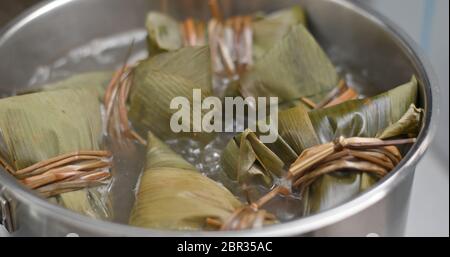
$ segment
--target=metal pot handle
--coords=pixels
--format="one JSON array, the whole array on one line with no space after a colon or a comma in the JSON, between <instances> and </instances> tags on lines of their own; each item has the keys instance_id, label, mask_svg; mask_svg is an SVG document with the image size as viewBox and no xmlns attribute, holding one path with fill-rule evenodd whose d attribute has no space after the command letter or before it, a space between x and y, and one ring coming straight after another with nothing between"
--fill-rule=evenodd
<instances>
[{"instance_id":1,"label":"metal pot handle","mask_svg":"<svg viewBox=\"0 0 450 257\"><path fill-rule=\"evenodd\" d=\"M0 193L0 226L3 226L7 232L12 233L14 229L12 218L11 206L9 202L4 196L4 195Z\"/></svg>"}]
</instances>

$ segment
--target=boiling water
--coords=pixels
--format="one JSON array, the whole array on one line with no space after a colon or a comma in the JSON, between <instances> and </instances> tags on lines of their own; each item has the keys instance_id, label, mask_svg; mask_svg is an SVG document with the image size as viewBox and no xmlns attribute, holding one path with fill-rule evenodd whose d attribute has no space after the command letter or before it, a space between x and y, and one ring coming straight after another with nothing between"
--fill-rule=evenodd
<instances>
[{"instance_id":1,"label":"boiling water","mask_svg":"<svg viewBox=\"0 0 450 257\"><path fill-rule=\"evenodd\" d=\"M115 70L121 66L127 51L132 41L134 41L133 53L129 59L130 65L146 58L148 54L146 50L146 31L142 29L138 29L105 38L96 39L78 48L72 50L54 62L37 68L29 82L29 86L36 86L59 80L78 73L105 70ZM106 144L114 155L114 167L112 171L113 177L109 192L112 203L115 222L124 223L128 222L130 212L134 203L137 186L144 166L145 147L130 142L127 147L119 146L108 138L105 138ZM219 135L207 145L188 139L171 140L166 142L172 149L183 157L205 175L227 187L235 195L245 201L247 196L238 185L227 177L221 167L221 158L222 152L228 142L234 135L224 133ZM300 198L294 195L290 197L279 196L267 205L267 209L277 216L280 221L285 221L301 216L303 212ZM340 72L346 77L350 86L360 88L361 77L348 72L340 67ZM262 187L252 188L260 194L269 190ZM221 86L216 79L214 84L216 88Z\"/></svg>"}]
</instances>

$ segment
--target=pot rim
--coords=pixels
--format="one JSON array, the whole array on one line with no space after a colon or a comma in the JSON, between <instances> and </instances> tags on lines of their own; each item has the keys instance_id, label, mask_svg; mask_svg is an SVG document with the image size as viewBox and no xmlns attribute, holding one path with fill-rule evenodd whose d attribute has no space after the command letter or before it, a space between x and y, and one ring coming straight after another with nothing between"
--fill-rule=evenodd
<instances>
[{"instance_id":1,"label":"pot rim","mask_svg":"<svg viewBox=\"0 0 450 257\"><path fill-rule=\"evenodd\" d=\"M74 227L81 228L85 231L92 231L106 235L129 236L202 236L206 237L217 236L281 236L305 234L343 220L357 213L362 211L381 200L391 191L407 176L409 172L413 172L417 163L423 156L431 142L436 130L439 112L438 101L439 89L436 77L428 60L411 37L387 18L371 8L344 0L325 0L334 2L354 12L359 13L376 24L391 35L407 55L419 73L423 85L424 101L426 113L423 127L417 140L397 167L373 187L351 200L333 208L308 216L291 221L273 225L259 229L236 231L220 231L216 232L202 231L176 231L149 229L129 226L129 225L94 219L71 211L51 203L40 197L28 189L20 185L13 176L0 169L0 180L7 192L13 195L14 199L24 204L34 205L52 218L68 223L72 223ZM32 7L17 17L0 31L0 48L13 35L24 26L43 15L76 0L47 0ZM2 189L0 184L0 193Z\"/></svg>"}]
</instances>

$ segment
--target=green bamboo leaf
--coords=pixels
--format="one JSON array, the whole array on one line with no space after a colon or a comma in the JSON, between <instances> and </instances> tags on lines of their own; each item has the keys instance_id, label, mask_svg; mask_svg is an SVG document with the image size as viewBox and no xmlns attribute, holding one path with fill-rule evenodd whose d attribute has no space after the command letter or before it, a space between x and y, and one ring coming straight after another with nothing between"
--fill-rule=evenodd
<instances>
[{"instance_id":1,"label":"green bamboo leaf","mask_svg":"<svg viewBox=\"0 0 450 257\"><path fill-rule=\"evenodd\" d=\"M246 184L253 183L254 178L258 179L268 186L272 185L273 175L280 177L285 173L284 168L285 164L281 158L276 155L273 151L259 140L256 133L249 130L247 130L238 135L232 140L228 144L225 149L223 155L222 162L225 171L230 178L236 180L241 184Z\"/></svg>"},{"instance_id":2,"label":"green bamboo leaf","mask_svg":"<svg viewBox=\"0 0 450 257\"><path fill-rule=\"evenodd\" d=\"M250 169L254 169L254 170L249 173L253 174L257 174L261 176L267 176L260 168L255 170L254 163L256 162L256 155L253 150L250 144L244 140L243 145L240 139L230 140L229 144L230 144L227 148L234 154L230 156L233 160L229 160L233 163L233 167L231 165L229 170L226 163L224 167L227 167L228 172L231 172L231 177L236 180L241 180L242 174L249 172Z\"/></svg>"},{"instance_id":3,"label":"green bamboo leaf","mask_svg":"<svg viewBox=\"0 0 450 257\"><path fill-rule=\"evenodd\" d=\"M320 143L315 132L314 128L308 115L308 111L302 106L298 106L279 113L279 135L287 142L289 142L289 144L297 154L298 157L304 149L314 146Z\"/></svg>"},{"instance_id":4,"label":"green bamboo leaf","mask_svg":"<svg viewBox=\"0 0 450 257\"><path fill-rule=\"evenodd\" d=\"M0 99L0 156L15 170L23 169L31 165L60 155L82 150L100 150L102 142L102 125L100 109L100 104L95 94L85 88L63 89L29 94ZM68 208L96 218L108 218L104 214L109 212L101 206L94 206L86 203L92 203L92 192L87 189L60 195L57 200Z\"/></svg>"},{"instance_id":5,"label":"green bamboo leaf","mask_svg":"<svg viewBox=\"0 0 450 257\"><path fill-rule=\"evenodd\" d=\"M103 72L90 72L74 75L66 79L49 84L44 85L39 87L28 89L20 93L21 94L36 93L34 92L57 90L63 89L78 88L85 88L95 93L102 102L105 90L112 78L113 73L108 71Z\"/></svg>"},{"instance_id":6,"label":"green bamboo leaf","mask_svg":"<svg viewBox=\"0 0 450 257\"><path fill-rule=\"evenodd\" d=\"M206 222L206 218L213 218L222 222L226 221L234 211L243 205L228 190L221 185L201 174L192 166L174 152L157 138L149 133L146 167L141 179L137 199L130 218L130 224L136 226L149 228L162 229L193 230L208 229Z\"/></svg>"},{"instance_id":7,"label":"green bamboo leaf","mask_svg":"<svg viewBox=\"0 0 450 257\"><path fill-rule=\"evenodd\" d=\"M110 198L109 200L108 195L102 192L96 188L87 188L84 189L58 195L54 197L55 202L60 205L66 208L71 210L85 215L91 217L101 219L112 219L111 212L112 208Z\"/></svg>"},{"instance_id":8,"label":"green bamboo leaf","mask_svg":"<svg viewBox=\"0 0 450 257\"><path fill-rule=\"evenodd\" d=\"M393 124L388 127L379 135L377 135L378 138L385 139L401 135L407 135L411 137L416 137L420 130L424 114L424 110L416 107L413 103L406 113L402 117L399 121Z\"/></svg>"},{"instance_id":9,"label":"green bamboo leaf","mask_svg":"<svg viewBox=\"0 0 450 257\"><path fill-rule=\"evenodd\" d=\"M306 25L306 16L304 10L298 6L274 12L257 20L253 24L253 49L254 61L257 61L262 58L267 51L271 48L279 41L283 39L290 31L292 27L300 23Z\"/></svg>"},{"instance_id":10,"label":"green bamboo leaf","mask_svg":"<svg viewBox=\"0 0 450 257\"><path fill-rule=\"evenodd\" d=\"M151 167L155 169L160 168L168 168L166 167L188 170L196 170L196 168L185 160L179 155L176 154L168 145L164 143L151 133L148 133L148 145L147 149L146 158L147 167L151 166Z\"/></svg>"},{"instance_id":11,"label":"green bamboo leaf","mask_svg":"<svg viewBox=\"0 0 450 257\"><path fill-rule=\"evenodd\" d=\"M5 98L0 100L0 136L2 145L0 154L17 170L24 168L38 162L66 153L82 150L99 150L102 140L102 127L100 109L100 105L95 95L84 89L66 89Z\"/></svg>"},{"instance_id":12,"label":"green bamboo leaf","mask_svg":"<svg viewBox=\"0 0 450 257\"><path fill-rule=\"evenodd\" d=\"M309 190L306 191L303 199L303 215L307 216L336 206L349 200L356 196L360 192L366 190L378 181L375 177L359 172L336 172L332 175L324 175L310 186Z\"/></svg>"},{"instance_id":13,"label":"green bamboo leaf","mask_svg":"<svg viewBox=\"0 0 450 257\"><path fill-rule=\"evenodd\" d=\"M416 103L418 89L417 80L414 77L410 82L395 88L387 92L374 97L348 101L338 105L329 108L314 110L308 114L321 143L329 142L340 136L349 137L375 137L385 129L400 120L412 104Z\"/></svg>"},{"instance_id":14,"label":"green bamboo leaf","mask_svg":"<svg viewBox=\"0 0 450 257\"><path fill-rule=\"evenodd\" d=\"M180 76L193 82L197 86L203 90L210 91L212 86L212 74L210 71L211 64L209 47L204 46L202 47L185 47L175 51L159 54L152 57L140 63L135 72L137 78L143 78L149 70L163 71L163 72Z\"/></svg>"},{"instance_id":15,"label":"green bamboo leaf","mask_svg":"<svg viewBox=\"0 0 450 257\"><path fill-rule=\"evenodd\" d=\"M416 103L418 89L417 80L413 77L411 81L405 84L380 95L366 99L349 101L333 107L311 111L309 115L316 132L321 143L329 142L340 136L349 137L375 137L383 133L389 136L396 136L408 133L410 132L410 128L419 127L420 119L409 119L410 106ZM358 172L352 172L340 173L336 173L323 176L309 188L309 199L306 201L305 214L316 212L333 207L351 199L371 186L378 180L366 173ZM408 124L404 124L405 114L408 118Z\"/></svg>"},{"instance_id":16,"label":"green bamboo leaf","mask_svg":"<svg viewBox=\"0 0 450 257\"><path fill-rule=\"evenodd\" d=\"M213 134L211 133L178 133L173 132L170 126L170 122L172 115L178 112L178 109L170 109L170 104L173 99L177 97L184 97L188 100L190 110L184 109L192 120L192 116L190 111L193 107L193 93L196 88L201 90L201 100L212 95L211 84L211 71L209 63L209 47L191 48L192 47L162 54L164 56L156 56L145 62L139 64L135 71L134 81L130 97L129 117L135 127L144 134L151 131L164 140L171 138L183 136L189 136L202 141L209 141ZM184 127L185 131L193 131L193 126L191 121ZM203 115L208 111L202 110ZM188 63L191 61L195 61L195 63Z\"/></svg>"},{"instance_id":17,"label":"green bamboo leaf","mask_svg":"<svg viewBox=\"0 0 450 257\"><path fill-rule=\"evenodd\" d=\"M172 51L180 49L183 45L183 40L182 35L178 21L169 16L162 13L156 12L150 12L147 16L146 22L146 26L149 36L149 48L150 56L164 51Z\"/></svg>"},{"instance_id":18,"label":"green bamboo leaf","mask_svg":"<svg viewBox=\"0 0 450 257\"><path fill-rule=\"evenodd\" d=\"M222 160L222 164L228 176L232 179L238 181L245 181L250 177L248 176L254 177L261 178L265 184L269 184L272 180L260 166L256 164L256 155L254 152L246 143L241 149L234 139L229 141L229 142L224 150Z\"/></svg>"},{"instance_id":19,"label":"green bamboo leaf","mask_svg":"<svg viewBox=\"0 0 450 257\"><path fill-rule=\"evenodd\" d=\"M250 71L243 76L241 83L241 92L243 96L264 97L274 96L279 97L280 103L297 99L303 96L315 95L330 90L336 86L338 78L335 68L315 39L301 23L293 27L290 33L270 49L254 66Z\"/></svg>"},{"instance_id":20,"label":"green bamboo leaf","mask_svg":"<svg viewBox=\"0 0 450 257\"><path fill-rule=\"evenodd\" d=\"M256 158L260 164L264 169L268 173L272 173L277 176L281 176L285 173L283 169L284 167L284 162L276 155L265 145L259 140L255 133L248 130L241 135L243 135L241 141L241 145L244 141L251 147L256 155Z\"/></svg>"},{"instance_id":21,"label":"green bamboo leaf","mask_svg":"<svg viewBox=\"0 0 450 257\"><path fill-rule=\"evenodd\" d=\"M266 145L269 149L279 157L285 164L292 163L298 158L298 155L288 143L280 136L278 136L276 141L272 143Z\"/></svg>"},{"instance_id":22,"label":"green bamboo leaf","mask_svg":"<svg viewBox=\"0 0 450 257\"><path fill-rule=\"evenodd\" d=\"M65 80L48 85L43 87L44 91L60 89L76 88L77 87L82 88L86 88L86 89L96 93L101 101L103 101L103 97L106 89L113 76L113 72L109 71L103 71L99 72L90 72L78 74L71 77Z\"/></svg>"}]
</instances>

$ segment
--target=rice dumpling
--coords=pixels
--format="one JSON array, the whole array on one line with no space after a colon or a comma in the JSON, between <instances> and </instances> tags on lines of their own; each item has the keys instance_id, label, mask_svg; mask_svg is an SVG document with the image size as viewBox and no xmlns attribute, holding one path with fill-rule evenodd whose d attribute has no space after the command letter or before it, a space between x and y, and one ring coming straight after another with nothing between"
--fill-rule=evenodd
<instances>
[{"instance_id":1,"label":"rice dumpling","mask_svg":"<svg viewBox=\"0 0 450 257\"><path fill-rule=\"evenodd\" d=\"M411 81L385 93L366 99L348 101L338 105L326 108L309 111L301 106L283 111L279 114L279 138L275 143L264 146L258 139L257 132L247 131L231 140L224 152L223 164L228 175L233 179L248 178L254 176L262 176L264 181L271 181L275 177L281 177L280 173L283 167L292 167L298 157L314 146L331 142L340 137L393 138L400 136L409 136L414 137L418 134L421 120L420 115L423 111L415 107L418 89L417 80L413 77ZM340 172L338 167L334 173L326 173L309 186L306 208L306 214L329 208L349 199L375 183L380 176L371 176L364 172ZM288 168L281 173L286 175ZM400 154L393 150L396 157ZM317 148L316 152L324 151ZM240 183L249 183L244 180ZM394 163L391 169L398 163ZM284 161L279 164L280 160Z\"/></svg>"},{"instance_id":2,"label":"rice dumpling","mask_svg":"<svg viewBox=\"0 0 450 257\"><path fill-rule=\"evenodd\" d=\"M7 98L0 100L0 158L4 167L25 183L42 192L43 195L54 196L52 192L57 191L66 194L57 194L57 201L68 208L76 210L92 216L105 218L110 216L107 210L107 204L102 202L102 206L94 205L93 189L86 189L86 184L91 185L90 181L97 185L106 183L110 173L105 172L109 167L109 154L102 152L102 121L98 96L85 88L65 89L35 93ZM75 199L79 199L78 203L74 205ZM69 192L80 188L78 192ZM48 186L52 186L50 192Z\"/></svg>"},{"instance_id":3,"label":"rice dumpling","mask_svg":"<svg viewBox=\"0 0 450 257\"><path fill-rule=\"evenodd\" d=\"M193 109L193 90L197 89L201 90L200 101L212 95L212 84L209 47L204 47L187 47L175 51L160 54L140 63L134 70L134 79L130 94L129 105L129 116L132 123L141 134L151 131L160 138L164 140L175 137L189 136L195 138L200 141L208 142L214 134L208 133L173 133L170 127L170 121L172 116L177 110L169 108L173 99L180 97L184 97L189 100L190 109ZM195 128L193 122L188 122L187 127L183 127L183 131L190 131L201 130L201 128ZM207 113L203 109L202 114Z\"/></svg>"},{"instance_id":4,"label":"rice dumpling","mask_svg":"<svg viewBox=\"0 0 450 257\"><path fill-rule=\"evenodd\" d=\"M192 165L176 154L166 145L149 132L148 141L148 149L146 159L146 167L141 179L136 202L129 223L136 226L159 229L195 230L204 229L216 229L215 224L225 224L232 216L234 212L244 205L223 186L201 174ZM251 227L260 226L266 221L273 221L273 217L267 214L257 217ZM212 220L215 222L207 222Z\"/></svg>"}]
</instances>

